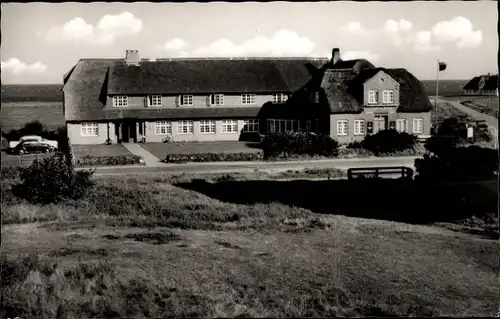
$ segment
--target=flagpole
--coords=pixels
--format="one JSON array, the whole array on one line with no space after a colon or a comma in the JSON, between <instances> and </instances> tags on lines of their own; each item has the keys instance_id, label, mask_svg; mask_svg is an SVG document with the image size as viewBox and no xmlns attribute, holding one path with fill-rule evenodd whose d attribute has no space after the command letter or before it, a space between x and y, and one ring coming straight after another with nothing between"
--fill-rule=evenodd
<instances>
[{"instance_id":1,"label":"flagpole","mask_svg":"<svg viewBox=\"0 0 500 319\"><path fill-rule=\"evenodd\" d=\"M437 107L438 103L439 85L439 60L437 60L437 64L436 81L436 89L435 106L434 119L435 131L437 134Z\"/></svg>"}]
</instances>

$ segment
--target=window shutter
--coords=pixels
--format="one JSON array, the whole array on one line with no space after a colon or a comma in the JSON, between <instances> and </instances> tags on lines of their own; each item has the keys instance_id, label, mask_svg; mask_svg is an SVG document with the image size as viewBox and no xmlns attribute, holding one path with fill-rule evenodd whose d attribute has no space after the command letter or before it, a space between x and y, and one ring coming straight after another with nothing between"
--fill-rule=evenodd
<instances>
[{"instance_id":1,"label":"window shutter","mask_svg":"<svg viewBox=\"0 0 500 319\"><path fill-rule=\"evenodd\" d=\"M219 96L219 104L222 105L224 104L224 95L222 94L220 95Z\"/></svg>"},{"instance_id":2,"label":"window shutter","mask_svg":"<svg viewBox=\"0 0 500 319\"><path fill-rule=\"evenodd\" d=\"M180 105L180 100L181 96L179 95L178 95L175 100L175 103L178 108Z\"/></svg>"},{"instance_id":3,"label":"window shutter","mask_svg":"<svg viewBox=\"0 0 500 319\"><path fill-rule=\"evenodd\" d=\"M394 121L390 121L390 129L393 130L394 130L396 126L396 122Z\"/></svg>"},{"instance_id":4,"label":"window shutter","mask_svg":"<svg viewBox=\"0 0 500 319\"><path fill-rule=\"evenodd\" d=\"M146 96L144 101L144 105L145 107L149 107L150 106L148 102L148 96Z\"/></svg>"},{"instance_id":5,"label":"window shutter","mask_svg":"<svg viewBox=\"0 0 500 319\"><path fill-rule=\"evenodd\" d=\"M206 98L206 104L207 106L211 106L211 102L210 104L211 100L211 95L208 95Z\"/></svg>"},{"instance_id":6,"label":"window shutter","mask_svg":"<svg viewBox=\"0 0 500 319\"><path fill-rule=\"evenodd\" d=\"M373 132L373 122L369 121L368 123L367 121L367 132L368 134L372 134Z\"/></svg>"}]
</instances>

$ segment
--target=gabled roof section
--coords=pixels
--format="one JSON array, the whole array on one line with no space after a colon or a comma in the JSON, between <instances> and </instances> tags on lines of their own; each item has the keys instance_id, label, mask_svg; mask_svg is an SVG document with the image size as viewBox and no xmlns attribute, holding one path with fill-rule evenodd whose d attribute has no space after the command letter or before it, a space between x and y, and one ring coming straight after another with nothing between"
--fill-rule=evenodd
<instances>
[{"instance_id":1,"label":"gabled roof section","mask_svg":"<svg viewBox=\"0 0 500 319\"><path fill-rule=\"evenodd\" d=\"M475 77L468 82L467 83L463 88L463 90L477 90L479 89L479 85L480 77L478 76L476 77Z\"/></svg>"},{"instance_id":2,"label":"gabled roof section","mask_svg":"<svg viewBox=\"0 0 500 319\"><path fill-rule=\"evenodd\" d=\"M108 89L108 94L172 94L243 93L292 92L305 83L311 77L306 67L307 63L314 63L319 66L327 60L288 58L264 59L252 58L250 59L187 59L157 60L153 62L141 61L138 66L127 66L123 60L114 62L110 70Z\"/></svg>"},{"instance_id":3,"label":"gabled roof section","mask_svg":"<svg viewBox=\"0 0 500 319\"><path fill-rule=\"evenodd\" d=\"M347 92L347 88L344 83L339 82L335 80L334 71L327 70L323 72L321 81L320 86L324 91L331 113L359 113L363 111L362 103L360 103L352 96Z\"/></svg>"},{"instance_id":4,"label":"gabled roof section","mask_svg":"<svg viewBox=\"0 0 500 319\"><path fill-rule=\"evenodd\" d=\"M432 110L432 106L425 90L421 82L405 69L396 69L375 68L362 70L357 77L349 81L345 81L342 86L348 95L355 99L359 105L363 105L363 84L371 78L381 71L386 73L399 83L400 97L399 101L400 103L397 112L427 112Z\"/></svg>"},{"instance_id":5,"label":"gabled roof section","mask_svg":"<svg viewBox=\"0 0 500 319\"><path fill-rule=\"evenodd\" d=\"M399 83L400 98L399 99L400 105L398 108L397 112L428 112L432 110L432 106L425 89L421 82L412 74L405 69L398 68L400 69L383 69L383 71L387 73Z\"/></svg>"},{"instance_id":6,"label":"gabled roof section","mask_svg":"<svg viewBox=\"0 0 500 319\"><path fill-rule=\"evenodd\" d=\"M499 80L498 75L491 75L486 79L484 87L483 86L482 90L495 90L497 89L499 85L498 80Z\"/></svg>"},{"instance_id":7,"label":"gabled roof section","mask_svg":"<svg viewBox=\"0 0 500 319\"><path fill-rule=\"evenodd\" d=\"M475 77L468 82L463 88L463 90L480 90L479 85L480 87L481 78L485 79L484 86L480 89L483 90L495 90L497 89L499 85L498 80L499 80L498 75L489 75L479 76Z\"/></svg>"},{"instance_id":8,"label":"gabled roof section","mask_svg":"<svg viewBox=\"0 0 500 319\"><path fill-rule=\"evenodd\" d=\"M114 60L106 59L82 59L76 65L69 74L63 89L65 93L65 117L66 121L75 121L83 119L96 120L101 117L104 104L100 99L101 94L103 87L107 85L105 81L108 69L112 64Z\"/></svg>"}]
</instances>

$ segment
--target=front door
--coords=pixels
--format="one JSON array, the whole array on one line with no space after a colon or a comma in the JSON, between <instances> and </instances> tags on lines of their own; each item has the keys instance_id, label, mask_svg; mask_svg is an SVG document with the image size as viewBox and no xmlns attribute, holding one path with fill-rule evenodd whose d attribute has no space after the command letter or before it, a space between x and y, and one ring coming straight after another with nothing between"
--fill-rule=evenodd
<instances>
[{"instance_id":1,"label":"front door","mask_svg":"<svg viewBox=\"0 0 500 319\"><path fill-rule=\"evenodd\" d=\"M132 120L127 120L123 121L121 126L122 142L126 143L131 142L137 142L137 138L136 121Z\"/></svg>"},{"instance_id":2,"label":"front door","mask_svg":"<svg viewBox=\"0 0 500 319\"><path fill-rule=\"evenodd\" d=\"M386 130L387 128L388 116L375 116L374 121L373 129L373 133L375 134L382 130Z\"/></svg>"}]
</instances>

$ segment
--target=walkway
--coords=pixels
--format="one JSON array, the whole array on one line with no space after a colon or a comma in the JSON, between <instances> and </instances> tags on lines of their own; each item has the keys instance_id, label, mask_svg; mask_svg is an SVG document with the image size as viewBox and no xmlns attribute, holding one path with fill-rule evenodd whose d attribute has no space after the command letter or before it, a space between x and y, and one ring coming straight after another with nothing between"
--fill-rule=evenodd
<instances>
[{"instance_id":1,"label":"walkway","mask_svg":"<svg viewBox=\"0 0 500 319\"><path fill-rule=\"evenodd\" d=\"M439 102L447 102L462 112L467 114L469 115L476 120L483 120L487 122L488 126L489 126L498 130L498 119L492 116L485 114L481 113L477 111L467 107L455 101L449 100L438 99Z\"/></svg>"},{"instance_id":2,"label":"walkway","mask_svg":"<svg viewBox=\"0 0 500 319\"><path fill-rule=\"evenodd\" d=\"M146 166L151 167L158 167L166 165L163 163L155 156L136 143L122 143L123 146L130 152L134 155L140 156L144 159L145 163Z\"/></svg>"}]
</instances>

